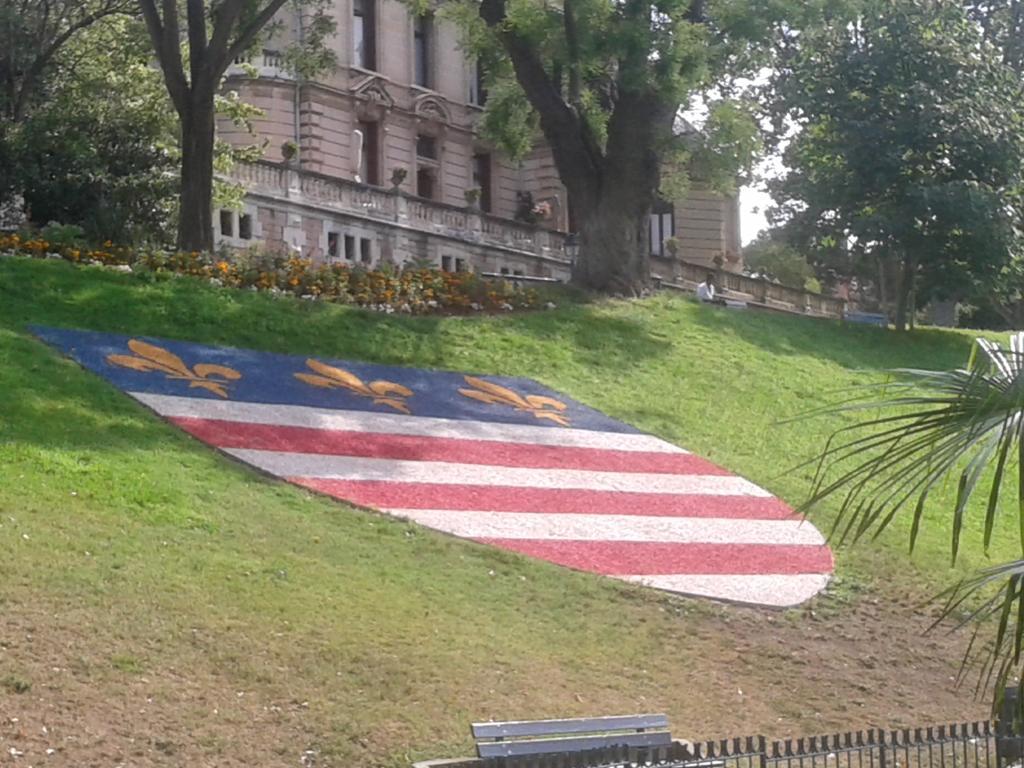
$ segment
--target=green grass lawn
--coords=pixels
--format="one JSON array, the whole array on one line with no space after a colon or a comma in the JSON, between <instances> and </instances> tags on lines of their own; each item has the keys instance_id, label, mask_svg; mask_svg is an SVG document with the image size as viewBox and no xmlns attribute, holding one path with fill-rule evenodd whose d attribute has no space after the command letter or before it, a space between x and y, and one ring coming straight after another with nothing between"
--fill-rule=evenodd
<instances>
[{"instance_id":1,"label":"green grass lawn","mask_svg":"<svg viewBox=\"0 0 1024 768\"><path fill-rule=\"evenodd\" d=\"M0 713L20 712L19 723L50 717L85 734L61 754L119 755L132 764L294 765L307 747L325 764L399 765L411 757L452 755L467 749L465 724L472 719L664 709L692 736L732 736L732 729L784 732L862 724L916 707L921 717L949 715L959 699L947 681L958 660L936 659L961 645L886 639L884 623L911 610L920 594L951 582L946 514L954 488L937 493L913 560L906 557L906 525L899 524L876 543L839 550L837 583L810 614L804 609L778 614L669 597L477 546L360 511L259 476L195 442L30 337L25 326L33 323L181 339L275 351L529 377L700 454L798 504L808 489L809 472L789 470L818 450L838 419L778 423L824 403L837 388L871 380L890 367L947 368L966 361L971 336L929 329L905 335L802 318L720 310L668 295L637 302L572 303L547 313L473 318L408 318L210 287L185 278L144 284L132 276L59 263L4 259L0 265L0 614ZM885 690L859 693L861 711L835 694L846 668L874 649L877 663L848 682L907 673ZM982 564L978 510L968 520L960 571ZM1014 521L1001 520L993 560L1020 552ZM934 684L934 697L893 709L906 694ZM0 728L0 755L20 737ZM816 510L813 522L827 530L831 509ZM892 631L915 637L922 620ZM25 731L24 743L43 743Z\"/></svg>"}]
</instances>

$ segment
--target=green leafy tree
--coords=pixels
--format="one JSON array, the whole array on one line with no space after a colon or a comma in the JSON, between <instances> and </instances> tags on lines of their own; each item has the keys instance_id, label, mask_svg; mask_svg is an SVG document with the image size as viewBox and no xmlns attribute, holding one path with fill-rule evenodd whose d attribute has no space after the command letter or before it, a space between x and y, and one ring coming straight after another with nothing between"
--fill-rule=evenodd
<instances>
[{"instance_id":1,"label":"green leafy tree","mask_svg":"<svg viewBox=\"0 0 1024 768\"><path fill-rule=\"evenodd\" d=\"M24 118L33 101L40 93L42 84L62 49L80 33L102 19L133 10L135 0L0 0L0 122L17 123Z\"/></svg>"},{"instance_id":2,"label":"green leafy tree","mask_svg":"<svg viewBox=\"0 0 1024 768\"><path fill-rule=\"evenodd\" d=\"M34 223L41 225L56 221L80 226L92 241L162 240L173 215L176 161L175 123L158 73L153 69L145 32L130 16L110 16L80 31L57 54L38 83L39 87L21 121L10 125L0 138L0 178L22 195Z\"/></svg>"},{"instance_id":3,"label":"green leafy tree","mask_svg":"<svg viewBox=\"0 0 1024 768\"><path fill-rule=\"evenodd\" d=\"M574 282L590 289L628 293L640 291L649 280L649 213L659 193L666 165L679 170L704 161L704 170L717 170L715 163L729 163L731 179L749 161L758 144L752 117L724 87L740 74L755 70L768 52L769 42L785 18L812 11L811 4L785 2L755 7L733 0L657 0L653 3L634 0L566 0L555 5L538 0L451 0L444 8L465 29L468 50L483 58L492 93L484 123L485 132L514 154L529 145L530 133L537 126L550 147L579 229L581 252L573 271ZM697 145L676 133L678 114L714 87L719 86L706 133Z\"/></svg>"},{"instance_id":4,"label":"green leafy tree","mask_svg":"<svg viewBox=\"0 0 1024 768\"><path fill-rule=\"evenodd\" d=\"M264 35L275 28L274 19L289 0L168 0L136 0L144 18L166 87L180 123L181 170L177 245L184 251L207 251L213 249L213 179L216 148L215 128L217 95L227 68L234 60L243 56ZM332 25L326 11L326 0L291 0L296 13L306 15L309 36L295 43L297 48L321 45ZM321 50L320 55L303 56L290 52L288 60L323 67L331 65L331 57Z\"/></svg>"},{"instance_id":5,"label":"green leafy tree","mask_svg":"<svg viewBox=\"0 0 1024 768\"><path fill-rule=\"evenodd\" d=\"M964 5L970 18L981 26L986 40L1000 49L1003 54L1003 61L1018 72L1024 73L1024 0L966 0Z\"/></svg>"},{"instance_id":6,"label":"green leafy tree","mask_svg":"<svg viewBox=\"0 0 1024 768\"><path fill-rule=\"evenodd\" d=\"M820 287L813 268L804 256L794 247L773 237L769 234L763 234L743 249L744 263L749 270L779 281L783 285L796 288Z\"/></svg>"},{"instance_id":7,"label":"green leafy tree","mask_svg":"<svg viewBox=\"0 0 1024 768\"><path fill-rule=\"evenodd\" d=\"M1002 60L1001 52L983 41L981 27L967 18L961 6L944 2L921 4L900 2L869 2L855 20L844 19L799 37L780 62L772 84L771 117L780 129L794 132L783 155L789 173L772 185L779 218L821 242L840 244L845 253L877 261L881 294L895 297L897 328L904 328L915 304L934 298L964 298L964 294L987 290L1021 251L1021 178L1024 165L1024 115L1019 78Z\"/></svg>"}]
</instances>

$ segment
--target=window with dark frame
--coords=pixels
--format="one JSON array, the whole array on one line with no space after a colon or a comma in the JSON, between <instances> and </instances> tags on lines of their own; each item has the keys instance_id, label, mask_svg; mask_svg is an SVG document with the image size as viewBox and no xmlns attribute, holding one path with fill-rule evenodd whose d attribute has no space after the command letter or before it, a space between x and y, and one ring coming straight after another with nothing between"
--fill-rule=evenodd
<instances>
[{"instance_id":1,"label":"window with dark frame","mask_svg":"<svg viewBox=\"0 0 1024 768\"><path fill-rule=\"evenodd\" d=\"M251 214L240 214L239 218L238 235L241 240L252 240L252 218Z\"/></svg>"},{"instance_id":2,"label":"window with dark frame","mask_svg":"<svg viewBox=\"0 0 1024 768\"><path fill-rule=\"evenodd\" d=\"M220 210L220 231L222 236L227 237L233 237L233 223L234 213L229 210Z\"/></svg>"},{"instance_id":3,"label":"window with dark frame","mask_svg":"<svg viewBox=\"0 0 1024 768\"><path fill-rule=\"evenodd\" d=\"M344 237L344 251L345 259L349 261L354 261L355 259L356 251L355 236L346 234Z\"/></svg>"},{"instance_id":4,"label":"window with dark frame","mask_svg":"<svg viewBox=\"0 0 1024 768\"><path fill-rule=\"evenodd\" d=\"M431 168L421 168L417 170L416 181L416 193L420 198L433 199L435 194L436 184L435 171Z\"/></svg>"},{"instance_id":5,"label":"window with dark frame","mask_svg":"<svg viewBox=\"0 0 1024 768\"><path fill-rule=\"evenodd\" d=\"M415 61L414 84L426 88L433 88L431 53L433 32L433 17L430 13L414 16L414 57Z\"/></svg>"},{"instance_id":6,"label":"window with dark frame","mask_svg":"<svg viewBox=\"0 0 1024 768\"><path fill-rule=\"evenodd\" d=\"M372 241L367 238L360 238L360 259L362 263L369 264L372 260Z\"/></svg>"},{"instance_id":7,"label":"window with dark frame","mask_svg":"<svg viewBox=\"0 0 1024 768\"><path fill-rule=\"evenodd\" d=\"M666 256L665 241L674 236L674 207L671 202L659 200L654 203L650 217L650 247L652 255L662 257Z\"/></svg>"},{"instance_id":8,"label":"window with dark frame","mask_svg":"<svg viewBox=\"0 0 1024 768\"><path fill-rule=\"evenodd\" d=\"M358 128L363 136L362 155L360 161L360 176L363 183L375 186L381 185L379 165L379 127L377 122L359 121Z\"/></svg>"},{"instance_id":9,"label":"window with dark frame","mask_svg":"<svg viewBox=\"0 0 1024 768\"><path fill-rule=\"evenodd\" d=\"M376 70L375 32L376 12L376 0L353 0L353 59L356 66L369 70Z\"/></svg>"},{"instance_id":10,"label":"window with dark frame","mask_svg":"<svg viewBox=\"0 0 1024 768\"><path fill-rule=\"evenodd\" d=\"M417 135L416 148L416 153L418 157L434 160L437 160L437 141L435 137L421 134Z\"/></svg>"},{"instance_id":11,"label":"window with dark frame","mask_svg":"<svg viewBox=\"0 0 1024 768\"><path fill-rule=\"evenodd\" d=\"M446 255L441 257L441 267L442 271L448 272L452 272L452 257Z\"/></svg>"},{"instance_id":12,"label":"window with dark frame","mask_svg":"<svg viewBox=\"0 0 1024 768\"><path fill-rule=\"evenodd\" d=\"M339 242L340 238L338 232L328 232L328 247L327 249L329 258L337 258L339 255Z\"/></svg>"},{"instance_id":13,"label":"window with dark frame","mask_svg":"<svg viewBox=\"0 0 1024 768\"><path fill-rule=\"evenodd\" d=\"M487 92L484 79L484 69L480 58L477 58L472 61L471 66L468 100L469 104L482 107L486 105L487 97Z\"/></svg>"},{"instance_id":14,"label":"window with dark frame","mask_svg":"<svg viewBox=\"0 0 1024 768\"><path fill-rule=\"evenodd\" d=\"M491 174L492 160L490 153L474 153L472 169L473 175L473 186L480 191L479 204L481 211L492 212L492 178Z\"/></svg>"},{"instance_id":15,"label":"window with dark frame","mask_svg":"<svg viewBox=\"0 0 1024 768\"><path fill-rule=\"evenodd\" d=\"M465 260L461 258L455 258L455 271L458 273L467 272L467 264Z\"/></svg>"}]
</instances>

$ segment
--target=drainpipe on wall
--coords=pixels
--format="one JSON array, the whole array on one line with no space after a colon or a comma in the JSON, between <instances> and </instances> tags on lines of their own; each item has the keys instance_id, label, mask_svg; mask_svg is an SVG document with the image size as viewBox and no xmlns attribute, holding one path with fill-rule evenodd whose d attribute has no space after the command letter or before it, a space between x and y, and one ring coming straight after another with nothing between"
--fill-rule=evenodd
<instances>
[{"instance_id":1,"label":"drainpipe on wall","mask_svg":"<svg viewBox=\"0 0 1024 768\"><path fill-rule=\"evenodd\" d=\"M297 156L299 169L302 170L301 115L301 101L302 75L297 70L294 74L294 101L293 110L294 124L293 128L294 132L294 141L299 150ZM300 50L304 43L304 29L301 8L296 8L296 37Z\"/></svg>"}]
</instances>

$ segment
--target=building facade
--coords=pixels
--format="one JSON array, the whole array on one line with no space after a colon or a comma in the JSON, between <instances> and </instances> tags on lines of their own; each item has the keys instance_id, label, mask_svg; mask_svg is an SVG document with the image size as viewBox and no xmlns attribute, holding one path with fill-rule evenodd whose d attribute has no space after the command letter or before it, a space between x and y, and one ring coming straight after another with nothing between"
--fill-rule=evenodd
<instances>
[{"instance_id":1,"label":"building facade","mask_svg":"<svg viewBox=\"0 0 1024 768\"><path fill-rule=\"evenodd\" d=\"M279 36L249 61L239 61L229 70L226 86L264 114L253 122L257 142L266 144L264 162L237 165L228 177L244 186L246 194L242 211L221 210L215 218L219 242L238 247L259 243L296 250L311 258L372 265L417 260L444 268L565 278L570 270L564 235L573 229L569 202L548 148L541 141L521 163L513 163L479 137L476 130L487 96L477 63L460 49L457 28L434 15L415 16L401 0L334 0L337 31L330 44L339 66L313 80L299 80L285 70L279 50L303 34L302 18L286 13ZM680 259L740 269L737 201L697 189L685 199L661 206L650 218L656 270L672 276L672 262ZM221 138L238 145L253 145L253 135L225 121L218 127Z\"/></svg>"}]
</instances>

